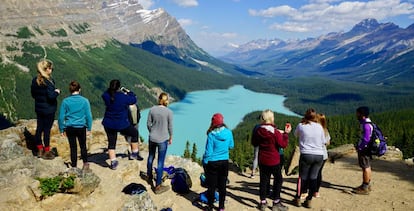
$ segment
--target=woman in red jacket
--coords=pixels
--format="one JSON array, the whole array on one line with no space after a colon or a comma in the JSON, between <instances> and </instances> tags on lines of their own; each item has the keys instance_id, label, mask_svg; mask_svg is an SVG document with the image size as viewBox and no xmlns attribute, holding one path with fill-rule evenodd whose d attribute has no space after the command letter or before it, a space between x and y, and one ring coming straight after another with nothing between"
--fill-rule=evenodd
<instances>
[{"instance_id":1,"label":"woman in red jacket","mask_svg":"<svg viewBox=\"0 0 414 211\"><path fill-rule=\"evenodd\" d=\"M279 148L286 148L288 144L288 135L291 131L291 127L287 124L283 131L278 130L274 123L274 112L268 109L262 112L261 119L262 123L254 130L252 138L252 144L259 147L259 155L258 157L260 173L260 204L259 206L261 210L265 210L267 206L266 196L267 196L271 174L274 178L273 189L273 193L272 197L273 201L273 205L272 210L287 210L288 208L281 203L280 196L281 189L283 180L281 170Z\"/></svg>"}]
</instances>

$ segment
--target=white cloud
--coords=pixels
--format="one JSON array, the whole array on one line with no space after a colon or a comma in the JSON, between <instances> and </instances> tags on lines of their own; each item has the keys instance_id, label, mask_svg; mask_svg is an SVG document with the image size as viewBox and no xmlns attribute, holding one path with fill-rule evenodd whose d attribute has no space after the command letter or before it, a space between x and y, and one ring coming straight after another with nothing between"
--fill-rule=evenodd
<instances>
[{"instance_id":1,"label":"white cloud","mask_svg":"<svg viewBox=\"0 0 414 211\"><path fill-rule=\"evenodd\" d=\"M145 9L147 9L152 8L150 7L154 5L154 1L152 0L139 0L139 4Z\"/></svg>"},{"instance_id":2,"label":"white cloud","mask_svg":"<svg viewBox=\"0 0 414 211\"><path fill-rule=\"evenodd\" d=\"M182 7L193 7L198 6L198 1L196 0L173 0L174 3Z\"/></svg>"},{"instance_id":3,"label":"white cloud","mask_svg":"<svg viewBox=\"0 0 414 211\"><path fill-rule=\"evenodd\" d=\"M284 6L275 7L271 7L267 9L258 11L251 9L248 10L249 14L253 16L271 17L282 16L287 16L294 15L291 13L296 13L297 10L287 5L282 5Z\"/></svg>"},{"instance_id":4,"label":"white cloud","mask_svg":"<svg viewBox=\"0 0 414 211\"><path fill-rule=\"evenodd\" d=\"M194 24L194 22L190 19L179 19L177 20L182 27L184 27L189 26Z\"/></svg>"},{"instance_id":5,"label":"white cloud","mask_svg":"<svg viewBox=\"0 0 414 211\"><path fill-rule=\"evenodd\" d=\"M380 21L384 19L401 15L408 15L413 18L414 14L414 3L402 2L399 0L382 0L360 1L321 0L310 0L309 3L298 8L294 8L290 6L285 5L258 10L251 9L247 12L252 16L262 17L271 20L274 18L282 18L287 20L285 22L272 24L269 28L277 30L293 32L321 32L342 30L352 26L363 19L370 18L374 18Z\"/></svg>"}]
</instances>

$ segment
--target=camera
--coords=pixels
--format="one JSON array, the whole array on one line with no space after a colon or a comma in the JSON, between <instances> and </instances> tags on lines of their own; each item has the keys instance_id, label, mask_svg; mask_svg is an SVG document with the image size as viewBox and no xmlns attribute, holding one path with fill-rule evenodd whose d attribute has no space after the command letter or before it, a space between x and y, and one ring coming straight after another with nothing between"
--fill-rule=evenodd
<instances>
[{"instance_id":1,"label":"camera","mask_svg":"<svg viewBox=\"0 0 414 211\"><path fill-rule=\"evenodd\" d=\"M129 92L130 92L130 90L124 87L121 87L120 90L126 93Z\"/></svg>"}]
</instances>

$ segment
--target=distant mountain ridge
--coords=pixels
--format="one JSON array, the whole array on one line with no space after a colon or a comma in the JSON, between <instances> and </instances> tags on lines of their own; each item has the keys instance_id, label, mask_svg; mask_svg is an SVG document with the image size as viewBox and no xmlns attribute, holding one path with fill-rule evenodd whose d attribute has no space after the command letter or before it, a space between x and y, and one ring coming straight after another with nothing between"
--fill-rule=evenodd
<instances>
[{"instance_id":1,"label":"distant mountain ridge","mask_svg":"<svg viewBox=\"0 0 414 211\"><path fill-rule=\"evenodd\" d=\"M72 48L83 50L93 47L103 47L107 41L112 39L141 48L185 66L195 68L202 71L208 71L223 74L238 74L234 66L225 63L211 56L196 45L181 27L175 18L168 14L164 9L144 10L138 0L112 0L106 1L100 0L96 1L78 0L69 1L59 0L47 2L36 0L20 0L16 1L4 0L0 6L0 39L0 54L7 56L18 55L23 42L32 41L46 47L68 42ZM152 47L146 48L149 42Z\"/></svg>"},{"instance_id":2,"label":"distant mountain ridge","mask_svg":"<svg viewBox=\"0 0 414 211\"><path fill-rule=\"evenodd\" d=\"M349 32L337 32L331 33L314 38L310 38L303 40L292 40L284 41L279 39L265 40L255 40L240 46L238 49L220 58L227 62L239 65L244 68L262 73L267 76L292 77L299 75L305 76L315 75L338 79L374 83L385 83L393 81L409 81L414 79L414 24L404 29L392 23L379 23L374 19L366 19L355 25Z\"/></svg>"}]
</instances>

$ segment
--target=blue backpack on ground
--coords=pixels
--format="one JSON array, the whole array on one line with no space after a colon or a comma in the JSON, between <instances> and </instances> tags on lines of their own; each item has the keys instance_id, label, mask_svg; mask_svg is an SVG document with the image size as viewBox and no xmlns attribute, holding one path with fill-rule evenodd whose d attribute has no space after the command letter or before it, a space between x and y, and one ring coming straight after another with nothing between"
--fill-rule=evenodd
<instances>
[{"instance_id":1,"label":"blue backpack on ground","mask_svg":"<svg viewBox=\"0 0 414 211\"><path fill-rule=\"evenodd\" d=\"M208 202L207 193L207 191L205 191L199 194L199 198L200 202L204 203L205 204L209 203ZM215 193L214 202L220 201L219 200L219 194L216 190Z\"/></svg>"},{"instance_id":2,"label":"blue backpack on ground","mask_svg":"<svg viewBox=\"0 0 414 211\"><path fill-rule=\"evenodd\" d=\"M175 168L172 175L171 176L171 182L172 190L177 193L184 194L189 193L192 186L192 182L191 178L187 172L184 168Z\"/></svg>"},{"instance_id":3,"label":"blue backpack on ground","mask_svg":"<svg viewBox=\"0 0 414 211\"><path fill-rule=\"evenodd\" d=\"M385 154L387 150L387 146L386 139L383 134L380 128L375 124L371 122L368 123L371 124L373 128L373 129L370 142L369 145L369 147L371 154L379 157Z\"/></svg>"}]
</instances>

